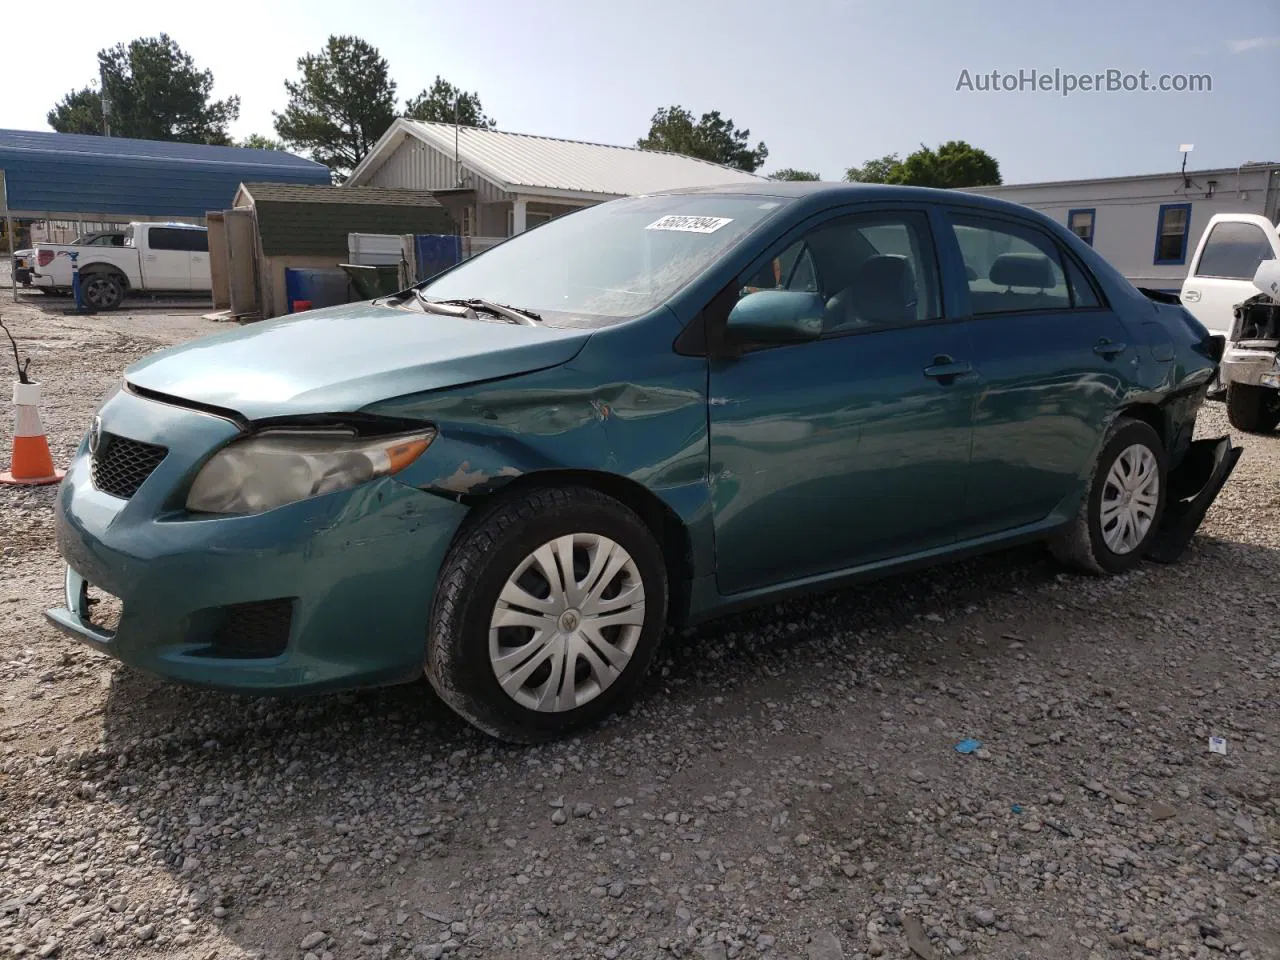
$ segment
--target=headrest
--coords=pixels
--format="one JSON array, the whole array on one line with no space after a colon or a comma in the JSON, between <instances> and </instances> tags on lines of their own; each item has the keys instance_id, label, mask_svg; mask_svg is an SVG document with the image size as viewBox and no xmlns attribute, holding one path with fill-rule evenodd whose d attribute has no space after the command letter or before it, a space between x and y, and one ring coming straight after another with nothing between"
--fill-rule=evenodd
<instances>
[{"instance_id":1,"label":"headrest","mask_svg":"<svg viewBox=\"0 0 1280 960\"><path fill-rule=\"evenodd\" d=\"M1053 287L1055 283L1052 265L1048 257L1041 254L1004 254L997 258L990 269L989 276L991 282L1000 286L1045 289Z\"/></svg>"},{"instance_id":2,"label":"headrest","mask_svg":"<svg viewBox=\"0 0 1280 960\"><path fill-rule=\"evenodd\" d=\"M871 257L860 266L857 277L858 282L875 284L908 292L914 288L914 279L910 261L905 255L885 254Z\"/></svg>"},{"instance_id":3,"label":"headrest","mask_svg":"<svg viewBox=\"0 0 1280 960\"><path fill-rule=\"evenodd\" d=\"M863 321L873 323L902 323L915 319L911 305L915 299L913 270L907 257L902 255L877 255L864 262L859 268L851 290L855 310Z\"/></svg>"}]
</instances>

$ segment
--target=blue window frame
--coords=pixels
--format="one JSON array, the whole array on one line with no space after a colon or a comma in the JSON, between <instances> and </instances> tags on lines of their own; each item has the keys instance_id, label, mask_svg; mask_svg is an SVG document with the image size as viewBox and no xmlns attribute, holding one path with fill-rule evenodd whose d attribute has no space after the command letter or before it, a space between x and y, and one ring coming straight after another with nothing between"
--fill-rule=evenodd
<instances>
[{"instance_id":1,"label":"blue window frame","mask_svg":"<svg viewBox=\"0 0 1280 960\"><path fill-rule=\"evenodd\" d=\"M1069 210L1067 216L1067 223L1068 229L1089 245L1093 245L1095 219L1095 208L1079 208Z\"/></svg>"},{"instance_id":2,"label":"blue window frame","mask_svg":"<svg viewBox=\"0 0 1280 960\"><path fill-rule=\"evenodd\" d=\"M1159 207L1153 263L1157 265L1180 265L1185 264L1192 204L1164 204Z\"/></svg>"}]
</instances>

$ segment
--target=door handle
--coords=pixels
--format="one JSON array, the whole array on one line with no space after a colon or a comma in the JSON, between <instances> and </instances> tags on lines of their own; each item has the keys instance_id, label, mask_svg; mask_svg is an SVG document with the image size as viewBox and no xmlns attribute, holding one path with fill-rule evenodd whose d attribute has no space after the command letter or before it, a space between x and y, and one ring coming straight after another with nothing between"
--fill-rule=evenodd
<instances>
[{"instance_id":1,"label":"door handle","mask_svg":"<svg viewBox=\"0 0 1280 960\"><path fill-rule=\"evenodd\" d=\"M1193 289L1188 289L1183 291L1182 298L1184 302L1198 302L1201 298L1201 294L1199 290Z\"/></svg>"},{"instance_id":2,"label":"door handle","mask_svg":"<svg viewBox=\"0 0 1280 960\"><path fill-rule=\"evenodd\" d=\"M1108 338L1100 338L1093 348L1093 351L1098 355L1105 358L1111 358L1123 352L1126 348L1126 344L1112 341Z\"/></svg>"},{"instance_id":3,"label":"door handle","mask_svg":"<svg viewBox=\"0 0 1280 960\"><path fill-rule=\"evenodd\" d=\"M938 380L947 384L958 376L971 372L971 366L968 362L956 361L948 355L940 355L935 357L932 364L924 368L923 373L926 377Z\"/></svg>"}]
</instances>

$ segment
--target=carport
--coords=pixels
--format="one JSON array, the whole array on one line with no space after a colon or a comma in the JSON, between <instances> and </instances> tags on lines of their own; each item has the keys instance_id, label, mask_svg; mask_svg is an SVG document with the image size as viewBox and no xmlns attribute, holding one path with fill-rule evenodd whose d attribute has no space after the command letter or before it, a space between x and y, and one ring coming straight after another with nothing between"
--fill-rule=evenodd
<instances>
[{"instance_id":1,"label":"carport","mask_svg":"<svg viewBox=\"0 0 1280 960\"><path fill-rule=\"evenodd\" d=\"M12 261L15 221L60 220L120 223L137 220L168 220L203 223L207 211L228 206L242 181L329 184L330 170L320 164L286 152L36 131L0 130L0 214L5 222L9 251L6 274Z\"/></svg>"}]
</instances>

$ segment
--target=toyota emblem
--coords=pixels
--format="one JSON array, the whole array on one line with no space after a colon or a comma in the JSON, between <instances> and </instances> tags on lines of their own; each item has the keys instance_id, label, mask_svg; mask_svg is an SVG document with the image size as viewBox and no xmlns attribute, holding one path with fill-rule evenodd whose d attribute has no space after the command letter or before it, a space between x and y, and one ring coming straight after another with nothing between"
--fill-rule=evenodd
<instances>
[{"instance_id":1,"label":"toyota emblem","mask_svg":"<svg viewBox=\"0 0 1280 960\"><path fill-rule=\"evenodd\" d=\"M89 449L91 453L96 455L100 446L101 438L101 417L95 416L92 422L89 434Z\"/></svg>"}]
</instances>

